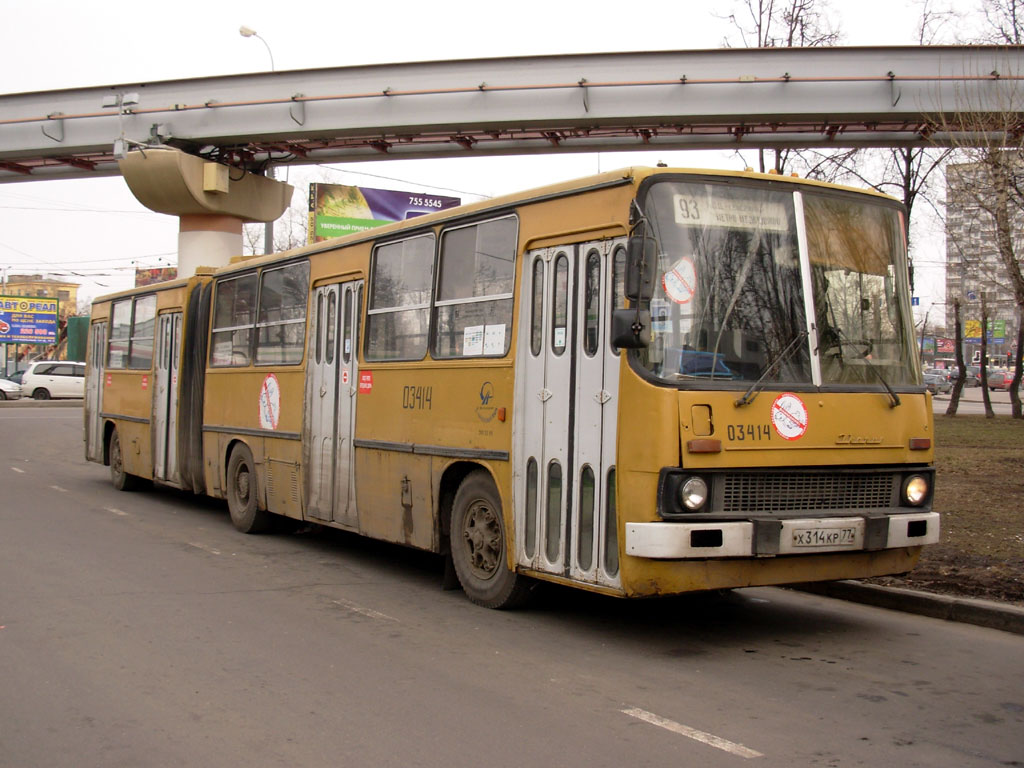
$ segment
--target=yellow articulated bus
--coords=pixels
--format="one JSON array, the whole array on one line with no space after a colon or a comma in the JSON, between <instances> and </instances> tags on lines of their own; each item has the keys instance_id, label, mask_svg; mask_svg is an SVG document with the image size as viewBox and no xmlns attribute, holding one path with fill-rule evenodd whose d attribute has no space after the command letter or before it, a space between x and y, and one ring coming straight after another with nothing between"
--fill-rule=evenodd
<instances>
[{"instance_id":1,"label":"yellow articulated bus","mask_svg":"<svg viewBox=\"0 0 1024 768\"><path fill-rule=\"evenodd\" d=\"M491 608L515 605L539 579L627 597L889 574L912 569L923 545L938 541L940 519L932 509L932 402L921 381L911 318L902 208L882 195L776 175L638 168L604 174L436 213L272 256L245 258L182 280L104 297L94 302L85 417L87 458L110 466L114 485L127 489L143 479L226 499L234 526L245 532L264 531L275 515L308 521L447 555L469 599Z\"/></svg>"}]
</instances>

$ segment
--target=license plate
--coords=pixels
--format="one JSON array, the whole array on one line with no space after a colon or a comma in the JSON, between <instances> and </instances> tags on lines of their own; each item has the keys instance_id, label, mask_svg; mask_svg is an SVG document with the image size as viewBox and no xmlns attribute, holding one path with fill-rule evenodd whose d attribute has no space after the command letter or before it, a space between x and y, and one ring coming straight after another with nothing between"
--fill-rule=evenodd
<instances>
[{"instance_id":1,"label":"license plate","mask_svg":"<svg viewBox=\"0 0 1024 768\"><path fill-rule=\"evenodd\" d=\"M794 529L792 533L792 547L816 548L854 546L856 542L856 529L852 527L844 527L842 528L802 528Z\"/></svg>"}]
</instances>

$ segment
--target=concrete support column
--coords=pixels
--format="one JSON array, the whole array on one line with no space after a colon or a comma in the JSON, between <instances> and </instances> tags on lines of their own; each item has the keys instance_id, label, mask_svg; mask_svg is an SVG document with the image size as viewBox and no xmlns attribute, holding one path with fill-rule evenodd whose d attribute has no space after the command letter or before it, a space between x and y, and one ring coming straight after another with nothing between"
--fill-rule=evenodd
<instances>
[{"instance_id":1,"label":"concrete support column","mask_svg":"<svg viewBox=\"0 0 1024 768\"><path fill-rule=\"evenodd\" d=\"M219 266L227 264L231 258L242 254L242 219L226 215L184 214L179 217L178 254L178 277L191 276L199 266Z\"/></svg>"}]
</instances>

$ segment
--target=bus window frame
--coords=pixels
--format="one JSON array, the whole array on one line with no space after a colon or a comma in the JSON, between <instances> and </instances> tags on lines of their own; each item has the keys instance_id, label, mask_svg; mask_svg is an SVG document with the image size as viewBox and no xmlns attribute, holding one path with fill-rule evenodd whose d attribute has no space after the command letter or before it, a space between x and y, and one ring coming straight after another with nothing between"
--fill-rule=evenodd
<instances>
[{"instance_id":1,"label":"bus window frame","mask_svg":"<svg viewBox=\"0 0 1024 768\"><path fill-rule=\"evenodd\" d=\"M110 327L114 326L114 318L117 306L126 304L130 305L128 326L128 335L115 337L112 333L108 334L106 354L106 368L113 370L138 371L152 370L153 366L156 335L155 331L159 309L156 292L149 292L111 301L110 313ZM152 316L153 332L151 336L141 336L136 333L136 325L137 305L139 300L153 299L153 312ZM150 340L148 366L132 365L134 345L137 340L141 341ZM124 355L123 364L117 366L111 362L111 351L115 342L127 343L127 347Z\"/></svg>"},{"instance_id":2,"label":"bus window frame","mask_svg":"<svg viewBox=\"0 0 1024 768\"><path fill-rule=\"evenodd\" d=\"M516 211L467 222L461 222L442 228L438 234L436 247L428 333L430 338L429 351L432 359L439 360L480 359L501 359L507 357L511 349L512 326L515 314L515 295L516 267L519 257L519 238L521 222ZM478 228L505 220L512 220L515 226L512 242L511 263L508 276L512 290L505 293L450 299L439 299L441 291L443 275L443 258L445 237L450 233L469 228ZM440 333L439 308L474 304L495 303L501 301L512 301L512 308L506 326L505 347L501 354L440 354L438 350L438 340ZM476 276L474 271L474 285Z\"/></svg>"},{"instance_id":3,"label":"bus window frame","mask_svg":"<svg viewBox=\"0 0 1024 768\"><path fill-rule=\"evenodd\" d=\"M429 354L434 292L434 286L439 240L436 230L431 229L412 232L404 237L373 242L367 282L368 287L367 307L362 330L363 340L363 358L368 363L415 362L425 360ZM379 308L373 308L376 290L378 258L381 249L428 236L432 242L432 257L430 263L431 272L427 286L429 294L426 303L390 306ZM381 357L371 354L370 345L373 338L371 331L371 320L374 316L424 310L427 310L427 321L426 338L420 355L412 357Z\"/></svg>"},{"instance_id":4,"label":"bus window frame","mask_svg":"<svg viewBox=\"0 0 1024 768\"><path fill-rule=\"evenodd\" d=\"M259 274L255 317L252 337L250 362L255 367L300 366L305 359L306 349L307 329L310 312L310 263L308 259L301 259L277 265L262 267L258 270ZM304 312L301 318L260 322L265 275L303 266L305 266ZM261 329L283 327L290 325L297 325L303 328L302 339L294 347L301 352L296 361L277 361L261 362L257 359L260 347L259 336Z\"/></svg>"},{"instance_id":5,"label":"bus window frame","mask_svg":"<svg viewBox=\"0 0 1024 768\"><path fill-rule=\"evenodd\" d=\"M309 258L304 258L230 274L215 278L210 320L209 339L208 366L213 369L234 369L256 367L291 367L300 366L305 362L310 313L311 273ZM302 265L306 266L306 280L304 314L302 318L260 323L259 319L265 274L269 274ZM251 323L220 327L216 326L217 312L217 303L222 285L229 282L246 278L256 276L256 289L254 297ZM257 362L256 357L260 328L271 328L285 325L301 325L303 329L303 337L300 344L296 345L302 352L296 361ZM246 363L214 363L215 348L214 335L218 333L234 332L248 329L250 333L246 346Z\"/></svg>"}]
</instances>

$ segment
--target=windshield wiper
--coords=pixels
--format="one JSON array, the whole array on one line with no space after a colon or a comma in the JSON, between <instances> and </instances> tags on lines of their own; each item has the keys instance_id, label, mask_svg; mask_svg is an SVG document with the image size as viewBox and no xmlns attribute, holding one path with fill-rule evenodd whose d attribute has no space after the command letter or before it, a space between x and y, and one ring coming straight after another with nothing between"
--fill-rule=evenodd
<instances>
[{"instance_id":1,"label":"windshield wiper","mask_svg":"<svg viewBox=\"0 0 1024 768\"><path fill-rule=\"evenodd\" d=\"M901 400L889 384L881 372L871 361L869 357L870 351L870 346L868 351L861 358L875 375L884 387L890 398L890 407L894 408L901 405ZM842 329L837 326L833 326L834 331L843 339L853 346L858 343L848 337Z\"/></svg>"},{"instance_id":2,"label":"windshield wiper","mask_svg":"<svg viewBox=\"0 0 1024 768\"><path fill-rule=\"evenodd\" d=\"M799 342L807 338L808 332L804 330L798 333L794 338L766 367L764 372L760 378L752 384L743 396L735 401L734 406L741 407L750 404L761 390L762 384L775 367L779 365L792 354L793 350L798 346Z\"/></svg>"}]
</instances>

